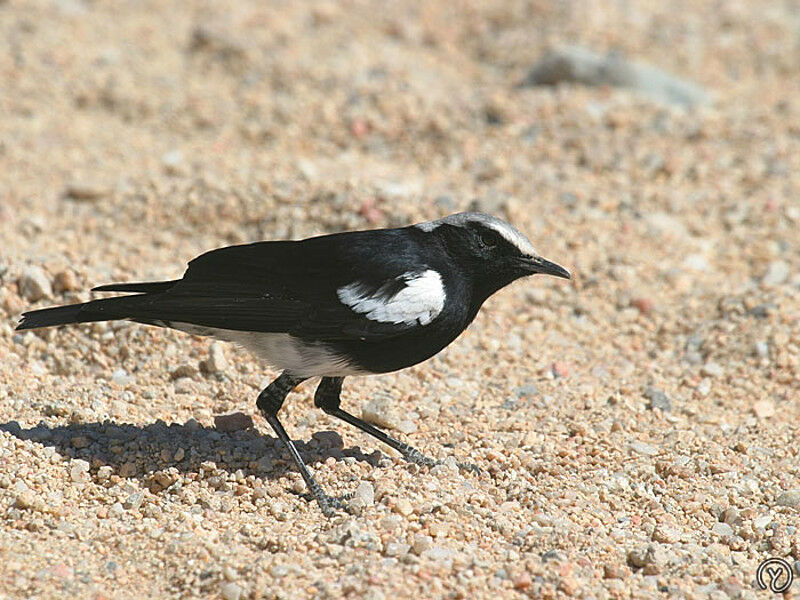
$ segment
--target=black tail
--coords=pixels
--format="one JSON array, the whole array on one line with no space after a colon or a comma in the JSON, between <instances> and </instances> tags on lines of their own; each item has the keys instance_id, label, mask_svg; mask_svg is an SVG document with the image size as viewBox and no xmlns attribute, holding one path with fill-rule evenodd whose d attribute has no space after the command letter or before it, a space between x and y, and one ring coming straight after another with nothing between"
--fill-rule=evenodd
<instances>
[{"instance_id":1,"label":"black tail","mask_svg":"<svg viewBox=\"0 0 800 600\"><path fill-rule=\"evenodd\" d=\"M68 324L92 322L134 318L138 308L153 299L153 295L143 294L95 300L85 303L48 308L23 313L21 320L15 330L24 330Z\"/></svg>"},{"instance_id":2,"label":"black tail","mask_svg":"<svg viewBox=\"0 0 800 600\"><path fill-rule=\"evenodd\" d=\"M165 292L177 283L177 279L173 281L134 283L117 283L95 287L92 291L140 292L134 295L96 300L85 303L54 307L22 313L22 318L15 330L22 330L33 329L68 324L102 321L131 318L136 311L136 307L141 307L146 296Z\"/></svg>"},{"instance_id":3,"label":"black tail","mask_svg":"<svg viewBox=\"0 0 800 600\"><path fill-rule=\"evenodd\" d=\"M74 305L62 306L39 310L23 313L20 323L17 325L16 330L32 329L72 323L83 322L80 315L81 309L87 304L76 304Z\"/></svg>"}]
</instances>

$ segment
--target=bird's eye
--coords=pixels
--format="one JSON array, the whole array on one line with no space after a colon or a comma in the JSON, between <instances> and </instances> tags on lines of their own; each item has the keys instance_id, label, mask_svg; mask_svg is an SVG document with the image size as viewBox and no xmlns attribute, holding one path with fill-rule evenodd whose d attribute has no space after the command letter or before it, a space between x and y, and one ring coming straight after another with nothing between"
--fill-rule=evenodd
<instances>
[{"instance_id":1,"label":"bird's eye","mask_svg":"<svg viewBox=\"0 0 800 600\"><path fill-rule=\"evenodd\" d=\"M487 248L492 248L496 246L496 241L494 237L489 234L483 233L485 234L480 234L479 239L481 245Z\"/></svg>"}]
</instances>

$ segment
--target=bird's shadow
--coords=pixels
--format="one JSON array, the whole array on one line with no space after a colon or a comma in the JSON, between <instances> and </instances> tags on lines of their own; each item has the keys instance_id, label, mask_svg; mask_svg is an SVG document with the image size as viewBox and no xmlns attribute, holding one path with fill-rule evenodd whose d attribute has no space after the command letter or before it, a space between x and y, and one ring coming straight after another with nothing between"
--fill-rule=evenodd
<instances>
[{"instance_id":1,"label":"bird's shadow","mask_svg":"<svg viewBox=\"0 0 800 600\"><path fill-rule=\"evenodd\" d=\"M230 432L222 432L191 420L184 424L169 424L159 421L144 426L108 421L52 426L41 424L27 429L23 428L15 421L0 423L0 429L22 440L31 441L54 449L63 457L87 460L93 470L105 465L110 466L115 474L124 479L137 479L151 487L154 472L173 467L186 474L200 473L208 468L210 463L231 473L241 470L245 477L251 475L264 479L279 479L288 471L296 470L287 452L278 439L261 433L252 428ZM358 446L344 448L341 437L333 431L322 431L314 434L309 442L298 440L295 444L307 465L322 462L331 457L339 460L349 457L377 466L383 455L377 450L366 456Z\"/></svg>"}]
</instances>

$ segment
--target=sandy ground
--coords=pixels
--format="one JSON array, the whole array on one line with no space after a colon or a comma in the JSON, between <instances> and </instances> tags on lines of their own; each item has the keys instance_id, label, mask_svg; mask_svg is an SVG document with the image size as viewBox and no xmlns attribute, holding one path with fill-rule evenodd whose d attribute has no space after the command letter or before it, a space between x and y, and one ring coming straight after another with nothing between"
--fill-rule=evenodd
<instances>
[{"instance_id":1,"label":"sandy ground","mask_svg":"<svg viewBox=\"0 0 800 600\"><path fill-rule=\"evenodd\" d=\"M800 273L800 13L793 2L426 2L120 2L4 0L0 10L0 598L517 598L759 598L755 568L766 557L800 560ZM22 309L88 299L90 286L115 281L175 278L199 252L229 243L416 222L471 207L506 217L530 236L541 253L573 271L572 282L543 278L520 282L489 300L473 326L451 347L427 363L394 375L347 380L343 400L356 413L375 400L398 436L447 462L433 469L412 468L376 442L312 409L312 386L301 386L281 414L323 486L336 494L358 490L358 505L329 520L303 498L300 478L255 410L254 397L275 373L235 346L210 351L209 340L122 322L21 334L12 331ZM588 86L526 87L519 85L544 50L570 43L618 51L704 86L713 103L682 110L621 89ZM474 461L483 474L459 473L453 460ZM214 419L238 411L254 416L255 429L244 419Z\"/></svg>"}]
</instances>

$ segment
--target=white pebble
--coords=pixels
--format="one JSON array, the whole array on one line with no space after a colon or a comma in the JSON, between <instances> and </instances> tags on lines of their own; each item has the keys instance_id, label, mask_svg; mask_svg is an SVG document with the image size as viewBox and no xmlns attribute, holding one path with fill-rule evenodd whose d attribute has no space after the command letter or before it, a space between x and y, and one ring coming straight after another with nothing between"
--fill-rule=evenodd
<instances>
[{"instance_id":1,"label":"white pebble","mask_svg":"<svg viewBox=\"0 0 800 600\"><path fill-rule=\"evenodd\" d=\"M761 281L762 284L770 287L779 285L783 283L789 278L790 268L788 263L782 260L777 260L770 263L766 272Z\"/></svg>"},{"instance_id":2,"label":"white pebble","mask_svg":"<svg viewBox=\"0 0 800 600\"><path fill-rule=\"evenodd\" d=\"M209 352L209 356L202 366L207 373L216 374L224 373L228 369L228 365L222 344L218 342L215 342L210 345Z\"/></svg>"},{"instance_id":3,"label":"white pebble","mask_svg":"<svg viewBox=\"0 0 800 600\"><path fill-rule=\"evenodd\" d=\"M370 482L362 481L355 490L355 499L359 499L363 504L365 506L372 506L374 503L374 487Z\"/></svg>"},{"instance_id":4,"label":"white pebble","mask_svg":"<svg viewBox=\"0 0 800 600\"><path fill-rule=\"evenodd\" d=\"M394 400L387 397L381 397L373 400L362 408L362 418L366 421L377 426L395 430L399 425L400 421L393 405Z\"/></svg>"},{"instance_id":5,"label":"white pebble","mask_svg":"<svg viewBox=\"0 0 800 600\"><path fill-rule=\"evenodd\" d=\"M220 589L222 597L226 600L239 600L242 594L242 588L237 584L233 582L227 582L222 585Z\"/></svg>"},{"instance_id":6,"label":"white pebble","mask_svg":"<svg viewBox=\"0 0 800 600\"><path fill-rule=\"evenodd\" d=\"M714 524L712 528L712 532L721 537L729 537L733 536L734 532L732 527L727 523L719 522Z\"/></svg>"},{"instance_id":7,"label":"white pebble","mask_svg":"<svg viewBox=\"0 0 800 600\"><path fill-rule=\"evenodd\" d=\"M88 478L87 472L88 473L90 466L87 461L80 459L72 460L72 464L70 472L70 477L72 481L76 483L86 481Z\"/></svg>"},{"instance_id":8,"label":"white pebble","mask_svg":"<svg viewBox=\"0 0 800 600\"><path fill-rule=\"evenodd\" d=\"M131 382L131 378L125 370L121 368L117 368L112 374L111 378L114 383L120 386L126 385Z\"/></svg>"},{"instance_id":9,"label":"white pebble","mask_svg":"<svg viewBox=\"0 0 800 600\"><path fill-rule=\"evenodd\" d=\"M43 298L48 298L52 296L52 287L49 279L43 269L37 266L28 266L17 281L20 294L30 301L34 302Z\"/></svg>"},{"instance_id":10,"label":"white pebble","mask_svg":"<svg viewBox=\"0 0 800 600\"><path fill-rule=\"evenodd\" d=\"M713 362L707 362L701 369L701 373L706 376L711 377L719 377L723 375L724 371L722 367L719 363Z\"/></svg>"}]
</instances>

